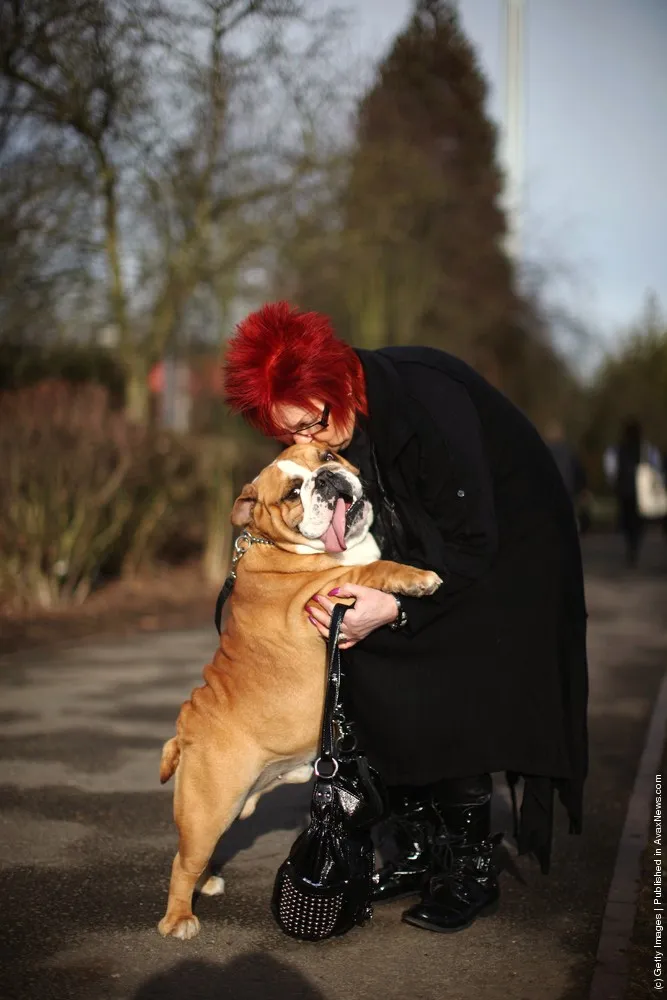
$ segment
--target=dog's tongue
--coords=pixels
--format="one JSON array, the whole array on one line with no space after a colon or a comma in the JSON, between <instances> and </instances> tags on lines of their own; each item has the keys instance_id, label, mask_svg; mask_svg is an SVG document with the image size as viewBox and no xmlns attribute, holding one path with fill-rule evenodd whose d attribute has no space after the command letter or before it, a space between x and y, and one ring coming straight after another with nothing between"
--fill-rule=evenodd
<instances>
[{"instance_id":1,"label":"dog's tongue","mask_svg":"<svg viewBox=\"0 0 667 1000\"><path fill-rule=\"evenodd\" d=\"M337 553L346 550L345 535L345 530L346 526L345 521L346 509L344 500L341 498L337 499L331 522L325 533L321 537L327 552Z\"/></svg>"}]
</instances>

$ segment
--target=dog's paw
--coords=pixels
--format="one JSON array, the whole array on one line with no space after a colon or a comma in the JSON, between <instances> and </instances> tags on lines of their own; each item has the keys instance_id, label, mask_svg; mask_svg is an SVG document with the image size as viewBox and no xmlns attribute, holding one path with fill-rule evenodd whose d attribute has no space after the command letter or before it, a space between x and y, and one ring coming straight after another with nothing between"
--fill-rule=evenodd
<instances>
[{"instance_id":1,"label":"dog's paw","mask_svg":"<svg viewBox=\"0 0 667 1000\"><path fill-rule=\"evenodd\" d=\"M224 877L216 875L211 875L203 885L200 890L202 894L209 896L216 896L224 893L225 888Z\"/></svg>"},{"instance_id":2,"label":"dog's paw","mask_svg":"<svg viewBox=\"0 0 667 1000\"><path fill-rule=\"evenodd\" d=\"M436 573L429 571L422 571L409 585L405 587L403 592L408 596L413 596L418 597L431 595L442 585L443 581Z\"/></svg>"},{"instance_id":3,"label":"dog's paw","mask_svg":"<svg viewBox=\"0 0 667 1000\"><path fill-rule=\"evenodd\" d=\"M297 767L286 773L282 779L282 782L286 784L297 784L306 783L310 781L313 775L313 766L309 763Z\"/></svg>"},{"instance_id":4,"label":"dog's paw","mask_svg":"<svg viewBox=\"0 0 667 1000\"><path fill-rule=\"evenodd\" d=\"M429 572L427 575L429 579L425 583L424 594L428 596L436 592L444 581L434 572Z\"/></svg>"},{"instance_id":5,"label":"dog's paw","mask_svg":"<svg viewBox=\"0 0 667 1000\"><path fill-rule=\"evenodd\" d=\"M256 806L260 796L258 793L248 796L239 814L238 819L244 819L255 813Z\"/></svg>"},{"instance_id":6,"label":"dog's paw","mask_svg":"<svg viewBox=\"0 0 667 1000\"><path fill-rule=\"evenodd\" d=\"M170 918L166 916L162 919L158 925L158 931L163 937L172 936L180 940L188 940L195 937L199 933L200 925L198 918L191 913L189 916L178 919Z\"/></svg>"}]
</instances>

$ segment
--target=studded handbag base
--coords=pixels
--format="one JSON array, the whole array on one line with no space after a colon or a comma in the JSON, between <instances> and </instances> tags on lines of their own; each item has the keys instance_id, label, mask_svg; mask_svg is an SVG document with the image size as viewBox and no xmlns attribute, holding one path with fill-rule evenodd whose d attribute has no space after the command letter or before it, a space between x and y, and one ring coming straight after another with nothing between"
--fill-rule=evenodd
<instances>
[{"instance_id":1,"label":"studded handbag base","mask_svg":"<svg viewBox=\"0 0 667 1000\"><path fill-rule=\"evenodd\" d=\"M328 680L320 752L315 765L316 778L311 805L311 819L308 828L295 840L288 857L277 871L272 898L272 911L278 924L285 933L300 940L317 941L342 934L371 918L372 910L370 902L374 864L374 850L370 832L372 826L382 817L385 806L384 790L378 774L369 766L365 756L355 749L346 751L342 748L349 734L340 703L340 659L338 637L342 620L347 608L336 604L332 617L328 650ZM334 739L334 723L338 735Z\"/></svg>"}]
</instances>

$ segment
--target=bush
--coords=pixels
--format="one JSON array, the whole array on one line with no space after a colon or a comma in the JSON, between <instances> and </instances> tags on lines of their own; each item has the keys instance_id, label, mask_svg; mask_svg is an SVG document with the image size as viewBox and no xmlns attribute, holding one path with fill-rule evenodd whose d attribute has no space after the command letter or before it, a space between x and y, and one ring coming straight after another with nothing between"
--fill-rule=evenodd
<instances>
[{"instance_id":1,"label":"bush","mask_svg":"<svg viewBox=\"0 0 667 1000\"><path fill-rule=\"evenodd\" d=\"M0 594L14 604L50 607L83 601L100 577L133 576L149 568L161 553L174 561L203 552L213 530L224 544L214 564L226 568L231 538L228 530L235 451L218 439L216 477L210 478L210 445L206 448L196 439L138 427L112 406L108 391L99 385L48 380L0 396L0 488L7 501L0 513ZM211 526L212 505L220 525Z\"/></svg>"},{"instance_id":2,"label":"bush","mask_svg":"<svg viewBox=\"0 0 667 1000\"><path fill-rule=\"evenodd\" d=\"M107 574L121 573L125 577L135 576L151 567L159 555L167 556L167 561L177 562L201 551L203 513L200 498L200 460L196 441L171 432L135 429L136 441L135 459L131 472L123 486L131 498L131 511L117 542L103 567Z\"/></svg>"},{"instance_id":3,"label":"bush","mask_svg":"<svg viewBox=\"0 0 667 1000\"><path fill-rule=\"evenodd\" d=\"M276 455L276 444L246 433L190 437L135 426L113 404L109 392L99 384L75 384L53 379L0 394L0 487L4 501L0 516L0 595L14 605L52 607L83 601L97 582L117 575L132 576L151 568L158 559L175 562L194 556L201 557L203 575L210 581L219 581L226 575L231 550L232 532L229 516L234 499L244 483Z\"/></svg>"},{"instance_id":4,"label":"bush","mask_svg":"<svg viewBox=\"0 0 667 1000\"><path fill-rule=\"evenodd\" d=\"M132 499L125 487L138 449L134 431L121 414L111 409L108 392L102 386L87 384L75 387L59 380L46 380L33 386L0 394L0 489L5 500L0 511L0 590L14 602L38 604L45 607L84 600L101 565L132 515Z\"/></svg>"},{"instance_id":5,"label":"bush","mask_svg":"<svg viewBox=\"0 0 667 1000\"><path fill-rule=\"evenodd\" d=\"M102 385L109 391L112 402L116 405L123 405L125 374L119 360L106 348L91 344L62 344L45 347L41 345L0 342L0 390L8 391L27 387L43 381L55 379L78 385L92 382Z\"/></svg>"}]
</instances>

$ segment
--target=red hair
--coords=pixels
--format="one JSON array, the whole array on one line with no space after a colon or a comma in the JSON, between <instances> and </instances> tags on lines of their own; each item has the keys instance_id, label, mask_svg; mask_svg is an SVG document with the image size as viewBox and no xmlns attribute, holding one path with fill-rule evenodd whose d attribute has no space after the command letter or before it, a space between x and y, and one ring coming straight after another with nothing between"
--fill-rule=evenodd
<instances>
[{"instance_id":1,"label":"red hair","mask_svg":"<svg viewBox=\"0 0 667 1000\"><path fill-rule=\"evenodd\" d=\"M337 338L327 316L316 312L303 312L283 301L268 304L247 316L238 326L228 345L224 366L224 386L226 402L234 412L240 413L250 423L265 434L276 435L280 430L272 420L272 409L278 405L292 405L308 409L312 398L320 399L329 406L333 420L340 423L348 417L351 409L367 414L367 406L364 375L360 360L352 348Z\"/></svg>"}]
</instances>

